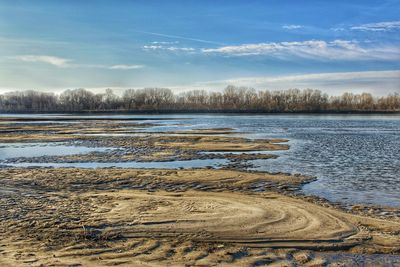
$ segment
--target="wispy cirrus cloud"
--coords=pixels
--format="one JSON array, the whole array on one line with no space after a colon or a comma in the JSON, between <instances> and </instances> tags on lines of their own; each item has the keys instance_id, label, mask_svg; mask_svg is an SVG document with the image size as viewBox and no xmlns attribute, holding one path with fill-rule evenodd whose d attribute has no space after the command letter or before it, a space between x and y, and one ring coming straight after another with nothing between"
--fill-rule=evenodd
<instances>
[{"instance_id":1,"label":"wispy cirrus cloud","mask_svg":"<svg viewBox=\"0 0 400 267\"><path fill-rule=\"evenodd\" d=\"M121 64L113 65L91 64L79 64L73 63L73 60L54 56L44 55L18 55L20 56L11 57L19 61L28 62L39 63L43 63L55 66L61 68L96 68L100 69L121 70L125 70L140 69L144 67L144 65L133 65Z\"/></svg>"},{"instance_id":2,"label":"wispy cirrus cloud","mask_svg":"<svg viewBox=\"0 0 400 267\"><path fill-rule=\"evenodd\" d=\"M283 90L293 88L305 89L310 88L317 89L334 94L340 94L350 90L353 92L370 92L379 95L385 95L389 92L395 92L400 90L400 70L387 70L381 71L376 71L337 72L320 73L294 74L275 76L266 76L242 77L230 79L199 82L189 85L174 87L181 91L207 88L212 89L221 89L229 85L252 87L258 89Z\"/></svg>"},{"instance_id":3,"label":"wispy cirrus cloud","mask_svg":"<svg viewBox=\"0 0 400 267\"><path fill-rule=\"evenodd\" d=\"M356 41L340 40L329 41L317 40L308 40L310 41L288 42L275 42L265 43L245 44L230 46L226 46L215 48L202 49L202 53L217 54L228 56L259 56L261 55L274 57L284 59L288 59L292 57L296 57L319 60L385 60L392 61L400 59L400 50L398 46L386 45L381 45L377 46L362 44Z\"/></svg>"},{"instance_id":4,"label":"wispy cirrus cloud","mask_svg":"<svg viewBox=\"0 0 400 267\"><path fill-rule=\"evenodd\" d=\"M108 67L109 69L122 70L123 70L140 69L144 67L143 65L126 65L123 64L119 65L113 65Z\"/></svg>"},{"instance_id":5,"label":"wispy cirrus cloud","mask_svg":"<svg viewBox=\"0 0 400 267\"><path fill-rule=\"evenodd\" d=\"M249 84L265 84L275 82L324 82L341 81L345 81L367 79L367 80L374 79L400 79L400 70L388 70L384 71L372 71L350 72L319 73L306 74L294 75L290 75L271 77L253 77L225 80L229 83L242 85Z\"/></svg>"},{"instance_id":6,"label":"wispy cirrus cloud","mask_svg":"<svg viewBox=\"0 0 400 267\"><path fill-rule=\"evenodd\" d=\"M400 21L388 21L390 22L385 22L371 23L363 24L351 27L350 29L352 30L367 31L380 32L384 32L398 30L400 29Z\"/></svg>"},{"instance_id":7,"label":"wispy cirrus cloud","mask_svg":"<svg viewBox=\"0 0 400 267\"><path fill-rule=\"evenodd\" d=\"M59 67L67 67L69 62L72 60L53 56L43 55L19 55L21 56L16 56L15 59L26 62L37 62L44 63L52 65Z\"/></svg>"},{"instance_id":8,"label":"wispy cirrus cloud","mask_svg":"<svg viewBox=\"0 0 400 267\"><path fill-rule=\"evenodd\" d=\"M178 41L154 41L150 43L155 44L166 45L170 44L168 45L177 44L180 42Z\"/></svg>"},{"instance_id":9,"label":"wispy cirrus cloud","mask_svg":"<svg viewBox=\"0 0 400 267\"><path fill-rule=\"evenodd\" d=\"M295 25L291 24L293 25L283 25L282 27L283 29L292 30L303 28L305 26L299 25Z\"/></svg>"},{"instance_id":10,"label":"wispy cirrus cloud","mask_svg":"<svg viewBox=\"0 0 400 267\"><path fill-rule=\"evenodd\" d=\"M154 44L150 45L145 45L144 44L143 49L148 51L151 50L157 50L174 51L191 52L197 51L195 50L197 49L190 47L184 47L172 46L168 46L156 44L157 45Z\"/></svg>"}]
</instances>

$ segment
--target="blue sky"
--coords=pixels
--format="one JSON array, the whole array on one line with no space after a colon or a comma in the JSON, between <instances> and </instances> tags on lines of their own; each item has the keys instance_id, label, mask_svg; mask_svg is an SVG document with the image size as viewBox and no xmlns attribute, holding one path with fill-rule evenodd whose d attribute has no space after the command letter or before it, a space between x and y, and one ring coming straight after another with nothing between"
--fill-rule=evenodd
<instances>
[{"instance_id":1,"label":"blue sky","mask_svg":"<svg viewBox=\"0 0 400 267\"><path fill-rule=\"evenodd\" d=\"M100 91L108 87L116 89L150 87L170 87L177 91L195 89L219 90L230 84L253 87L261 89L316 88L335 95L344 91L360 92L365 91L380 95L400 91L400 1L284 1L86 1L68 0L37 1L0 0L0 92L13 90L32 89L51 91L82 87Z\"/></svg>"}]
</instances>

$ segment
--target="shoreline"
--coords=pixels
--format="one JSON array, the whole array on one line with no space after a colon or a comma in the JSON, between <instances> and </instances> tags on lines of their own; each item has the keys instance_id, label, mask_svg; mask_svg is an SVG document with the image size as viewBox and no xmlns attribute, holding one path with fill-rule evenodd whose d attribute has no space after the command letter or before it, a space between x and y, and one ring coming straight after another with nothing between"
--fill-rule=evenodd
<instances>
[{"instance_id":1,"label":"shoreline","mask_svg":"<svg viewBox=\"0 0 400 267\"><path fill-rule=\"evenodd\" d=\"M400 111L363 111L359 110L347 111L323 111L319 112L311 111L289 111L285 112L279 111L275 112L271 111L266 112L260 111L254 110L256 111L247 110L249 111L214 111L206 110L202 111L198 110L193 111L191 110L151 110L135 111L123 110L95 111L48 111L44 112L40 111L1 111L0 109L0 114L10 115L31 114L39 115L52 114L71 115L117 115L161 115L165 114L170 115L178 114L203 115L239 115L294 115L355 115L399 115Z\"/></svg>"}]
</instances>

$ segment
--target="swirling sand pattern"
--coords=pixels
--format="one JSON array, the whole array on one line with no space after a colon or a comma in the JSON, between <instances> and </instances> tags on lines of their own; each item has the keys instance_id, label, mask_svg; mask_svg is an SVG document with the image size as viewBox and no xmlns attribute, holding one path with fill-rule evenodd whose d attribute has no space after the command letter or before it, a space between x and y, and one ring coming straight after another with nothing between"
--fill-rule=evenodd
<instances>
[{"instance_id":1,"label":"swirling sand pattern","mask_svg":"<svg viewBox=\"0 0 400 267\"><path fill-rule=\"evenodd\" d=\"M0 266L108 266L112 265L129 266L253 266L267 265L275 266L323 266L327 263L316 251L324 250L330 253L348 251L356 253L399 253L400 241L400 222L376 219L347 213L297 198L274 192L254 192L245 188L257 181L284 182L288 185L299 183L287 176L222 170L134 170L34 169L5 169L0 174L3 189L0 201Z\"/></svg>"},{"instance_id":2,"label":"swirling sand pattern","mask_svg":"<svg viewBox=\"0 0 400 267\"><path fill-rule=\"evenodd\" d=\"M348 238L359 233L358 228L343 216L333 210L324 209L312 204L305 206L304 202L300 202L292 198L285 197L275 194L264 194L263 197L239 194L223 193L196 192L192 191L178 194L174 193L149 193L130 191L121 191L117 194L109 193L105 194L110 198L107 203L98 207L99 210L110 209L105 213L99 213L99 217L107 217L109 223L120 225L129 221L133 222L130 227L124 227L124 237L169 237L191 235L191 240L212 242L213 241L246 244L246 246L283 247L300 247L307 248L349 246L354 245L355 240Z\"/></svg>"}]
</instances>

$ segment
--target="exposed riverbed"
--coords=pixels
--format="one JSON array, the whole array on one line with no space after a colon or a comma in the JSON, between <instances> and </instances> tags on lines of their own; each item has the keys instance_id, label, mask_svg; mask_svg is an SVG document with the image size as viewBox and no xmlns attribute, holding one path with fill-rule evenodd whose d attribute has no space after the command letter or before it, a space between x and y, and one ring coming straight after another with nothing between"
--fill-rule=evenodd
<instances>
[{"instance_id":1,"label":"exposed riverbed","mask_svg":"<svg viewBox=\"0 0 400 267\"><path fill-rule=\"evenodd\" d=\"M200 129L224 128L233 129L233 136L237 136L254 139L271 138L284 138L289 139L290 150L271 153L280 157L271 160L261 159L251 161L251 169L260 171L298 173L305 175L315 176L318 180L305 186L303 190L306 194L321 196L335 202L373 204L389 206L400 206L400 156L400 115L254 115L248 116L236 115L116 115L84 116L63 114L65 115L32 115L24 117L34 121L38 120L44 123L70 123L76 120L111 119L119 124L122 120L125 124L134 121L138 124L131 128L125 126L117 131L84 131L80 133L89 136L140 137L146 134L167 133L172 136L181 136ZM111 167L140 166L128 163L118 164L113 160L99 164L87 162L85 166ZM221 162L203 161L195 161L192 166L187 162L183 165L177 164L176 167L192 167L219 166ZM22 148L16 148L14 152L9 150L0 155L0 161L9 154L18 153ZM93 148L76 147L77 153L91 152ZM40 147L24 155L43 152L48 148ZM58 153L70 153L71 149L60 149ZM138 125L147 125L147 127L138 127ZM81 162L74 166L83 166ZM170 167L167 163L163 167ZM20 115L18 119L25 118ZM43 164L50 164L45 162L39 162ZM68 166L73 166L72 161Z\"/></svg>"},{"instance_id":2,"label":"exposed riverbed","mask_svg":"<svg viewBox=\"0 0 400 267\"><path fill-rule=\"evenodd\" d=\"M256 266L269 263L281 266L324 266L331 263L352 265L360 261L370 265L394 265L400 261L399 254L400 211L396 207L397 195L392 193L396 183L397 162L394 153L397 148L397 120L389 118L387 124L379 126L377 119L357 116L348 121L340 117L312 116L230 116L222 115L96 116L40 115L14 118L0 118L0 241L0 265L10 266L51 265L79 265L92 266L101 259L102 264L127 266L146 265L235 265ZM380 159L366 157L372 153ZM376 187L388 183L393 187ZM377 193L384 197L376 201ZM378 178L367 180L373 175Z\"/></svg>"}]
</instances>

